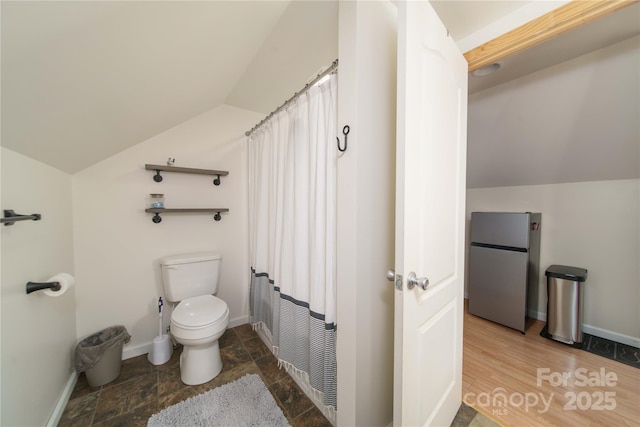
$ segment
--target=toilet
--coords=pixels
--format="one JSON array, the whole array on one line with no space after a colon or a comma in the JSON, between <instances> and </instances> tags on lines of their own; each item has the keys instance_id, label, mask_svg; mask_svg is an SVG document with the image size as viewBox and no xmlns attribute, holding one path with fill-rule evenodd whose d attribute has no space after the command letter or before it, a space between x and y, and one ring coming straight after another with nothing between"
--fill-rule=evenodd
<instances>
[{"instance_id":1,"label":"toilet","mask_svg":"<svg viewBox=\"0 0 640 427\"><path fill-rule=\"evenodd\" d=\"M212 295L217 292L221 258L221 254L205 252L165 257L160 260L163 286L166 300L174 304L170 324L170 331L176 341L184 346L180 359L181 381L188 385L196 385L205 383L216 377L222 370L218 339L224 334L229 322L229 312L226 302Z\"/></svg>"}]
</instances>

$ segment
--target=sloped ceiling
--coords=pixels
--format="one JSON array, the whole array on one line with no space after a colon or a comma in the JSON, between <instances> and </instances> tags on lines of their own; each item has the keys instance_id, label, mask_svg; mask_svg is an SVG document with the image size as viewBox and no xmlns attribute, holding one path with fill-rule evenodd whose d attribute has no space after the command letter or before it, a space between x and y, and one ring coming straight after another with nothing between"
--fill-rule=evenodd
<instances>
[{"instance_id":1,"label":"sloped ceiling","mask_svg":"<svg viewBox=\"0 0 640 427\"><path fill-rule=\"evenodd\" d=\"M4 146L71 173L77 171L223 103L287 8L288 2L10 2L2 1L2 142Z\"/></svg>"},{"instance_id":2,"label":"sloped ceiling","mask_svg":"<svg viewBox=\"0 0 640 427\"><path fill-rule=\"evenodd\" d=\"M530 185L640 178L640 172L640 20L640 3L629 3L627 7L543 44L501 60L503 66L499 71L483 77L469 76L467 188L475 188Z\"/></svg>"},{"instance_id":3,"label":"sloped ceiling","mask_svg":"<svg viewBox=\"0 0 640 427\"><path fill-rule=\"evenodd\" d=\"M338 56L338 3L331 1L318 2L294 1L287 8L273 32L267 37L259 51L226 99L227 104L267 114L282 104L308 81L317 75L319 71L332 63Z\"/></svg>"},{"instance_id":4,"label":"sloped ceiling","mask_svg":"<svg viewBox=\"0 0 640 427\"><path fill-rule=\"evenodd\" d=\"M337 58L338 4L333 0L307 1L272 1L117 1L37 1L1 1L1 23L2 145L67 172L74 173L224 103L266 114L280 105L323 67ZM432 3L454 38L458 40L527 5L531 1L439 0ZM533 71L530 67L542 61L525 58L517 62L530 65L519 70L517 75L508 75L506 67L488 83L470 81L471 92L493 87ZM500 153L504 151L495 138L492 143L473 143L484 152ZM474 152L469 161L470 168L483 157ZM484 169L496 169L498 165L484 162ZM548 66L563 60L559 54ZM505 181L489 180L482 185ZM548 58L543 51L537 57Z\"/></svg>"},{"instance_id":5,"label":"sloped ceiling","mask_svg":"<svg viewBox=\"0 0 640 427\"><path fill-rule=\"evenodd\" d=\"M471 94L512 80L611 45L630 38L640 34L640 3L629 3L629 6L589 23L546 42L500 60L502 68L497 72L479 77L471 73L469 77L469 93Z\"/></svg>"},{"instance_id":6,"label":"sloped ceiling","mask_svg":"<svg viewBox=\"0 0 640 427\"><path fill-rule=\"evenodd\" d=\"M267 114L280 105L323 67L337 58L337 1L280 1L117 1L36 1L0 1L1 13L2 145L8 148L67 172L74 173L223 103ZM448 13L448 24L458 34L465 34L528 2L520 1L487 2L465 1L464 12ZM439 11L455 6L454 2L440 2Z\"/></svg>"},{"instance_id":7,"label":"sloped ceiling","mask_svg":"<svg viewBox=\"0 0 640 427\"><path fill-rule=\"evenodd\" d=\"M467 167L467 188L475 188L530 185L640 178L640 37L636 36L615 44L476 93L469 97Z\"/></svg>"},{"instance_id":8,"label":"sloped ceiling","mask_svg":"<svg viewBox=\"0 0 640 427\"><path fill-rule=\"evenodd\" d=\"M311 2L267 1L150 1L44 2L2 1L2 145L67 172L74 173L180 123L227 102L243 108L266 112L280 104L324 64L330 64L337 56L337 3L332 1ZM311 45L319 48L306 50Z\"/></svg>"}]
</instances>

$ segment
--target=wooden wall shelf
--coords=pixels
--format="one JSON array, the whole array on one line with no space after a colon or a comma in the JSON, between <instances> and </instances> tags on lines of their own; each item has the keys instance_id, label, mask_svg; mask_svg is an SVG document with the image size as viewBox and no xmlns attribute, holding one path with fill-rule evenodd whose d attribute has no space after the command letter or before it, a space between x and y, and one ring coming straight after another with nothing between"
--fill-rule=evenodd
<instances>
[{"instance_id":1,"label":"wooden wall shelf","mask_svg":"<svg viewBox=\"0 0 640 427\"><path fill-rule=\"evenodd\" d=\"M221 213L225 212L229 212L229 208L148 208L144 210L147 213L154 213L152 220L154 223L158 223L162 221L160 214L169 213L215 213L214 218L217 222L221 220Z\"/></svg>"},{"instance_id":2,"label":"wooden wall shelf","mask_svg":"<svg viewBox=\"0 0 640 427\"><path fill-rule=\"evenodd\" d=\"M145 164L145 170L152 170L156 172L153 178L155 182L161 182L163 178L160 173L161 171L166 172L180 173L197 174L204 175L217 176L217 178L213 180L214 185L220 185L221 182L220 179L221 176L226 176L230 173L228 171L192 168L179 167L163 165Z\"/></svg>"}]
</instances>

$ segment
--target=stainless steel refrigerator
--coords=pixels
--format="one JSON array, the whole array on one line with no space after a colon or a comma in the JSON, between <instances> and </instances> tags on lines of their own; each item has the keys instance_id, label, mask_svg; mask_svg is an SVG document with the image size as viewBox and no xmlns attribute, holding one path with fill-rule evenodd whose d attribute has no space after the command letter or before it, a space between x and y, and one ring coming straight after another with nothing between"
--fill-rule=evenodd
<instances>
[{"instance_id":1,"label":"stainless steel refrigerator","mask_svg":"<svg viewBox=\"0 0 640 427\"><path fill-rule=\"evenodd\" d=\"M541 218L541 213L472 212L471 219L469 266L469 280L468 309L470 313L512 328L525 333L527 312L528 308L537 312L539 280L539 262Z\"/></svg>"}]
</instances>

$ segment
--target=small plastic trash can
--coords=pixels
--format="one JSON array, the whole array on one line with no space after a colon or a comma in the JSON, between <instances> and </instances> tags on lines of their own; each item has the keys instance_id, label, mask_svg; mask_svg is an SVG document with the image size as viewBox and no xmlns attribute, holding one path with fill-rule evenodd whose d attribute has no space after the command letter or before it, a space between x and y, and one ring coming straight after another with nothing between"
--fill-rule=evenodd
<instances>
[{"instance_id":1,"label":"small plastic trash can","mask_svg":"<svg viewBox=\"0 0 640 427\"><path fill-rule=\"evenodd\" d=\"M119 325L109 327L81 340L76 347L75 356L75 369L79 372L85 372L88 382L91 387L97 387L108 383L116 379L119 375L121 367L123 344L130 341L130 336L125 327Z\"/></svg>"},{"instance_id":2,"label":"small plastic trash can","mask_svg":"<svg viewBox=\"0 0 640 427\"><path fill-rule=\"evenodd\" d=\"M584 286L587 276L587 270L582 268L559 265L551 265L545 272L547 283L547 325L542 335L548 338L568 344L578 348L582 348L583 338L583 333L582 329L583 317Z\"/></svg>"}]
</instances>

